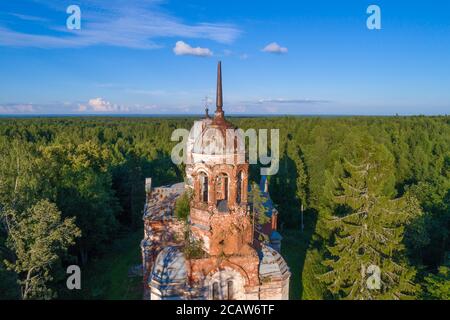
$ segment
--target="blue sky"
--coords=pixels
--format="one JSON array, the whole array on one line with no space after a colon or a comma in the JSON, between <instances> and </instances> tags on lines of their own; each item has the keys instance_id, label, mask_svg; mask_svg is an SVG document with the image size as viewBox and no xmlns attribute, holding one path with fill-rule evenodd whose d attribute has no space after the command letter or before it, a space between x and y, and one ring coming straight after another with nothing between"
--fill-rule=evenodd
<instances>
[{"instance_id":1,"label":"blue sky","mask_svg":"<svg viewBox=\"0 0 450 320\"><path fill-rule=\"evenodd\" d=\"M249 0L205 1L190 0L158 1L113 0L103 1L0 0L0 114L84 114L121 113L158 114L203 113L205 96L210 97L210 109L214 108L216 62L222 59L224 90L224 108L228 114L354 114L369 115L450 114L450 2L444 0L428 1L322 1L253 1ZM376 3L381 9L381 30L370 30L366 27L367 7ZM67 30L67 7L72 4L79 5L81 12L81 30Z\"/></svg>"}]
</instances>

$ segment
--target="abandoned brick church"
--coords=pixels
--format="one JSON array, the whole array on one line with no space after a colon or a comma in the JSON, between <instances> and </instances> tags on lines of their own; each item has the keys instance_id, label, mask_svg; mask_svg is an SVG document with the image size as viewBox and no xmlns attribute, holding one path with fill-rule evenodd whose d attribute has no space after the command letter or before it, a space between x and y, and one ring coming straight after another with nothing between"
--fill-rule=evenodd
<instances>
[{"instance_id":1,"label":"abandoned brick church","mask_svg":"<svg viewBox=\"0 0 450 320\"><path fill-rule=\"evenodd\" d=\"M265 177L261 179L261 193L265 200L264 205L269 222L259 226L252 216L252 204L249 200L249 165L245 158L245 151L238 147L236 143L227 143L227 129L234 128L225 118L223 109L221 65L219 61L217 79L216 110L212 119L208 114L207 109L205 118L194 122L187 142L186 155L189 160L186 166L186 182L168 186L152 188L150 177L146 181L146 191L147 197L144 213L144 238L141 244L143 260L144 299L158 300L171 299L255 300L264 299L289 299L290 269L280 254L281 236L277 231L277 211L271 202ZM177 218L174 213L176 200L186 192L192 195L190 202L190 213L187 221ZM184 249L191 238L200 243L203 254L193 257ZM265 241L258 237L257 232L266 234ZM219 153L208 151L220 149L224 151Z\"/></svg>"}]
</instances>

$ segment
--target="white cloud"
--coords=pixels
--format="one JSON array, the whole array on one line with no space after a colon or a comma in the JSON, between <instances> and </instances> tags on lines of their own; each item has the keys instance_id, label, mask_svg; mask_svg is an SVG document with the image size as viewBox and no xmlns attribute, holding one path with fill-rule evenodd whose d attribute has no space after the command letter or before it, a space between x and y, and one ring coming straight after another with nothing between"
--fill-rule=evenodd
<instances>
[{"instance_id":1,"label":"white cloud","mask_svg":"<svg viewBox=\"0 0 450 320\"><path fill-rule=\"evenodd\" d=\"M79 101L71 102L56 101L44 104L38 103L0 103L0 115L39 114L71 114L75 113L96 114L119 114L132 113L137 114L153 112L154 113L169 112L173 110L162 107L156 104L148 104L142 105L138 104L130 105L126 105L114 104L100 97L91 99L86 102Z\"/></svg>"},{"instance_id":2,"label":"white cloud","mask_svg":"<svg viewBox=\"0 0 450 320\"><path fill-rule=\"evenodd\" d=\"M42 22L46 22L50 21L46 18L43 18L43 17L27 15L14 13L10 13L10 15L25 21Z\"/></svg>"},{"instance_id":3,"label":"white cloud","mask_svg":"<svg viewBox=\"0 0 450 320\"><path fill-rule=\"evenodd\" d=\"M242 54L238 57L242 60L245 60L249 58L249 55L245 53L243 54Z\"/></svg>"},{"instance_id":4,"label":"white cloud","mask_svg":"<svg viewBox=\"0 0 450 320\"><path fill-rule=\"evenodd\" d=\"M79 0L79 4L82 9L82 21L81 30L70 33L60 21L50 21L45 24L46 32L38 33L25 32L0 24L0 46L51 48L63 48L84 47L96 45L103 45L145 49L161 48L160 44L154 42L155 39L165 37L180 37L194 39L207 39L222 43L232 43L242 32L232 24L202 22L191 24L185 23L162 8L162 3L158 0L140 1L136 0L120 1L105 1ZM48 10L49 14L55 12L60 16L65 14L65 9L59 4L55 4L53 0L41 0L40 4L44 5L43 10ZM38 23L38 17L33 17L17 14L18 19L27 20L29 24ZM28 28L33 31L38 29Z\"/></svg>"},{"instance_id":5,"label":"white cloud","mask_svg":"<svg viewBox=\"0 0 450 320\"><path fill-rule=\"evenodd\" d=\"M109 102L100 97L96 98L93 98L89 100L87 104L82 103L78 105L77 111L80 112L84 112L105 113L128 112L129 108L125 106L123 106Z\"/></svg>"},{"instance_id":6,"label":"white cloud","mask_svg":"<svg viewBox=\"0 0 450 320\"><path fill-rule=\"evenodd\" d=\"M262 51L265 52L279 54L287 53L288 51L289 50L285 47L280 46L278 43L274 42L272 42L263 48Z\"/></svg>"},{"instance_id":7,"label":"white cloud","mask_svg":"<svg viewBox=\"0 0 450 320\"><path fill-rule=\"evenodd\" d=\"M99 98L90 99L88 103L92 110L96 112L108 112L117 111L118 107L114 105L113 105L108 101L106 101L99 97Z\"/></svg>"},{"instance_id":8,"label":"white cloud","mask_svg":"<svg viewBox=\"0 0 450 320\"><path fill-rule=\"evenodd\" d=\"M82 103L78 105L77 112L92 113L136 113L134 114L143 113L147 113L150 111L158 113L163 110L159 105L153 104L149 104L143 105L139 104L129 105L121 105L113 103L102 98L98 97L99 98L93 98L88 101L87 104Z\"/></svg>"},{"instance_id":9,"label":"white cloud","mask_svg":"<svg viewBox=\"0 0 450 320\"><path fill-rule=\"evenodd\" d=\"M10 104L6 104L0 105L0 114L20 114L33 113L36 111L33 105L31 104L22 104L20 103L16 104L12 103Z\"/></svg>"},{"instance_id":10,"label":"white cloud","mask_svg":"<svg viewBox=\"0 0 450 320\"><path fill-rule=\"evenodd\" d=\"M213 54L211 50L207 48L196 47L192 47L188 44L182 41L177 41L175 47L173 48L173 52L177 55L190 55L202 57L208 57L213 55L211 54Z\"/></svg>"}]
</instances>

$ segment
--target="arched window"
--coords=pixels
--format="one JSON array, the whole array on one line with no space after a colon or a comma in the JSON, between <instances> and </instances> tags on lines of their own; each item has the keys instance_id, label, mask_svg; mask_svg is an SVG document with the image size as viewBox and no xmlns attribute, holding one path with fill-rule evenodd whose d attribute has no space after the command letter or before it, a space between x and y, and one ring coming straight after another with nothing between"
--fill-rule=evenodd
<instances>
[{"instance_id":1,"label":"arched window","mask_svg":"<svg viewBox=\"0 0 450 320\"><path fill-rule=\"evenodd\" d=\"M242 191L243 175L242 171L240 171L237 176L237 182L236 199L236 203L239 204L241 203L242 193Z\"/></svg>"},{"instance_id":2,"label":"arched window","mask_svg":"<svg viewBox=\"0 0 450 320\"><path fill-rule=\"evenodd\" d=\"M224 180L224 200L228 200L229 185L228 180L228 176L225 175Z\"/></svg>"},{"instance_id":3,"label":"arched window","mask_svg":"<svg viewBox=\"0 0 450 320\"><path fill-rule=\"evenodd\" d=\"M200 192L201 200L202 202L207 203L208 201L208 176L204 173L202 172L200 175L200 180L201 188Z\"/></svg>"},{"instance_id":4,"label":"arched window","mask_svg":"<svg viewBox=\"0 0 450 320\"><path fill-rule=\"evenodd\" d=\"M216 187L217 197L215 197L219 200L228 200L229 182L228 175L224 173L222 173L216 177Z\"/></svg>"},{"instance_id":5,"label":"arched window","mask_svg":"<svg viewBox=\"0 0 450 320\"><path fill-rule=\"evenodd\" d=\"M233 300L234 296L233 295L233 281L229 280L228 282L227 280L227 296L228 300Z\"/></svg>"},{"instance_id":6,"label":"arched window","mask_svg":"<svg viewBox=\"0 0 450 320\"><path fill-rule=\"evenodd\" d=\"M219 284L218 282L214 282L212 286L212 299L214 300L218 300L220 299L219 290Z\"/></svg>"},{"instance_id":7,"label":"arched window","mask_svg":"<svg viewBox=\"0 0 450 320\"><path fill-rule=\"evenodd\" d=\"M229 185L229 179L227 174L225 173L220 173L216 178L215 182L216 202L217 207L220 212L226 212L228 211L228 207Z\"/></svg>"}]
</instances>

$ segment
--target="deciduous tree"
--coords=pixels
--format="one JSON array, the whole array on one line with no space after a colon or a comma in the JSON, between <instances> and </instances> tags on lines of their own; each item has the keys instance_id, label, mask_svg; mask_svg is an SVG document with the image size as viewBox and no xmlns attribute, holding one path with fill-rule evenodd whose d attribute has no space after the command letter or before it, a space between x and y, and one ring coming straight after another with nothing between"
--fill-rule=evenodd
<instances>
[{"instance_id":1,"label":"deciduous tree","mask_svg":"<svg viewBox=\"0 0 450 320\"><path fill-rule=\"evenodd\" d=\"M52 267L57 263L61 255L65 253L69 247L75 243L75 239L81 235L80 231L75 224L75 218L70 218L62 219L61 214L55 205L46 200L41 200L23 213L19 213L11 209L6 212L9 218L9 232L7 242L7 246L14 254L14 259L4 261L8 269L13 271L17 274L21 288L21 295L22 299L32 299L39 298L46 299L54 297L54 293L47 284L53 279L51 272Z\"/></svg>"}]
</instances>

